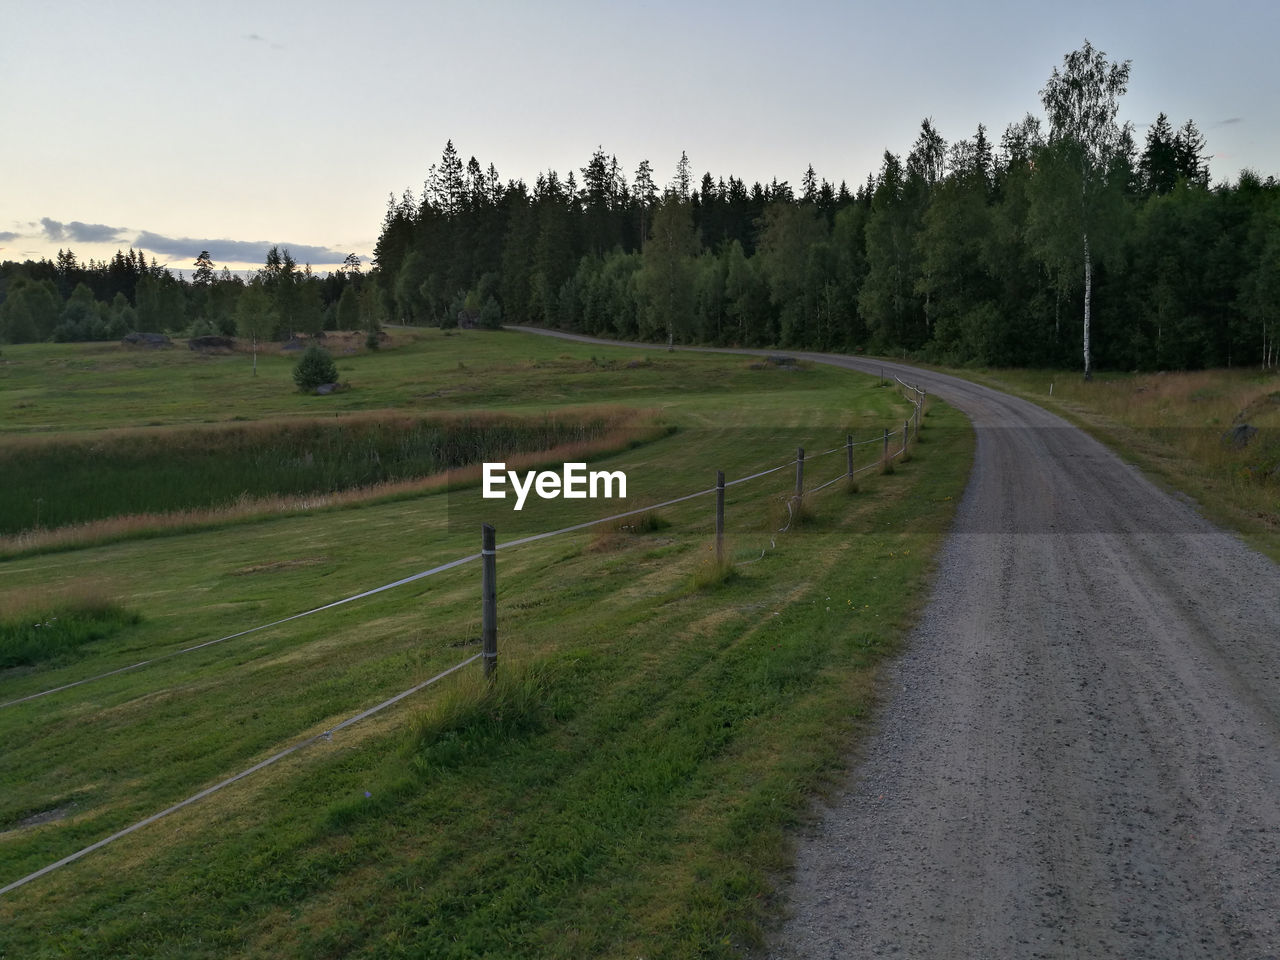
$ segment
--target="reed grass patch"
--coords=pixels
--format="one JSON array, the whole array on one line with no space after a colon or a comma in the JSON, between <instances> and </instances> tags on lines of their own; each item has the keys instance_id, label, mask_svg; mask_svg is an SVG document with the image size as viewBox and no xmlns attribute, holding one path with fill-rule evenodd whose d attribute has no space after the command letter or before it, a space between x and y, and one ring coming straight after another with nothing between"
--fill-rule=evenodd
<instances>
[{"instance_id":1,"label":"reed grass patch","mask_svg":"<svg viewBox=\"0 0 1280 960\"><path fill-rule=\"evenodd\" d=\"M325 505L328 497L360 491L359 497L405 492L426 479L454 471L451 482L475 482L481 462L623 448L658 434L652 413L603 406L532 417L480 413L422 416L393 412L362 414L333 419L277 420L198 427L115 430L73 437L16 436L0 447L0 475L6 479L7 494L0 502L0 534L19 543L0 542L0 550L42 538L21 535L111 520L116 534L149 524L146 518L173 513L180 527L218 513L249 513Z\"/></svg>"}]
</instances>

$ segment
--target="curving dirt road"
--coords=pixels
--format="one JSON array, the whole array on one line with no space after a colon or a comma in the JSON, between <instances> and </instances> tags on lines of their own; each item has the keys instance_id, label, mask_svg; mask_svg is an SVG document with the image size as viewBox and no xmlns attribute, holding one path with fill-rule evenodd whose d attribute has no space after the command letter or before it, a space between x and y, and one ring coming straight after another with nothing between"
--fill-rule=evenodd
<instances>
[{"instance_id":1,"label":"curving dirt road","mask_svg":"<svg viewBox=\"0 0 1280 960\"><path fill-rule=\"evenodd\" d=\"M1280 954L1280 574L1275 565L1160 491L1090 437L1034 405L964 381L912 369L902 373L968 414L978 433L974 471L940 558L934 593L902 659L895 666L877 728L843 793L800 843L787 923L776 939L775 958L928 957L1269 958ZM874 373L877 363L824 358Z\"/></svg>"},{"instance_id":2,"label":"curving dirt road","mask_svg":"<svg viewBox=\"0 0 1280 960\"><path fill-rule=\"evenodd\" d=\"M948 376L852 358L802 353L810 360L909 378L969 415L977 431L974 471L941 555L933 595L891 677L878 724L842 792L800 841L785 921L768 956L776 960L842 958L1280 958L1280 569L1157 488L1090 437L1033 404Z\"/></svg>"}]
</instances>

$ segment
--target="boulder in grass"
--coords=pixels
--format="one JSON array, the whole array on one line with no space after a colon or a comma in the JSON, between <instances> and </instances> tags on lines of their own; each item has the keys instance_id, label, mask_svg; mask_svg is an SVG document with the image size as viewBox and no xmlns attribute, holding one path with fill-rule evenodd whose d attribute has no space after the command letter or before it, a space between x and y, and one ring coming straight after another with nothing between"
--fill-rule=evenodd
<instances>
[{"instance_id":1,"label":"boulder in grass","mask_svg":"<svg viewBox=\"0 0 1280 960\"><path fill-rule=\"evenodd\" d=\"M314 393L317 395L328 395L338 391L341 386L337 383L325 383L315 387Z\"/></svg>"},{"instance_id":2,"label":"boulder in grass","mask_svg":"<svg viewBox=\"0 0 1280 960\"><path fill-rule=\"evenodd\" d=\"M190 338L188 342L189 349L202 352L212 350L230 350L234 348L234 341L229 337L214 335L208 335Z\"/></svg>"},{"instance_id":3,"label":"boulder in grass","mask_svg":"<svg viewBox=\"0 0 1280 960\"><path fill-rule=\"evenodd\" d=\"M1223 444L1238 450L1244 449L1258 432L1258 428L1246 423L1242 423L1233 427L1222 435Z\"/></svg>"},{"instance_id":4,"label":"boulder in grass","mask_svg":"<svg viewBox=\"0 0 1280 960\"><path fill-rule=\"evenodd\" d=\"M800 369L798 360L794 357L783 355L771 355L766 358L766 362L760 368L767 369L769 365L779 370L788 371L796 371Z\"/></svg>"},{"instance_id":5,"label":"boulder in grass","mask_svg":"<svg viewBox=\"0 0 1280 960\"><path fill-rule=\"evenodd\" d=\"M168 336L157 333L133 332L126 335L122 340L122 345L144 347L154 349L172 347L172 342Z\"/></svg>"}]
</instances>

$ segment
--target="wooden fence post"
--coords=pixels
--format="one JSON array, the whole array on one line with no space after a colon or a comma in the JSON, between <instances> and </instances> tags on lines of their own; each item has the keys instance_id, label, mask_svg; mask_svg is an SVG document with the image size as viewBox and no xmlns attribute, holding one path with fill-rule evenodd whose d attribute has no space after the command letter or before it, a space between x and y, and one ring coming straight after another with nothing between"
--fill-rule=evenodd
<instances>
[{"instance_id":1,"label":"wooden fence post","mask_svg":"<svg viewBox=\"0 0 1280 960\"><path fill-rule=\"evenodd\" d=\"M882 460L887 464L888 463L889 449L889 431L884 427L883 449Z\"/></svg>"},{"instance_id":2,"label":"wooden fence post","mask_svg":"<svg viewBox=\"0 0 1280 960\"><path fill-rule=\"evenodd\" d=\"M796 470L795 499L799 502L803 493L804 448L801 447L797 449L796 460Z\"/></svg>"},{"instance_id":3,"label":"wooden fence post","mask_svg":"<svg viewBox=\"0 0 1280 960\"><path fill-rule=\"evenodd\" d=\"M846 440L847 477L853 477L853 438L852 434L848 434Z\"/></svg>"},{"instance_id":4,"label":"wooden fence post","mask_svg":"<svg viewBox=\"0 0 1280 960\"><path fill-rule=\"evenodd\" d=\"M495 675L497 664L496 563L496 539L494 526L487 524L482 524L482 655L485 677L492 680Z\"/></svg>"},{"instance_id":5,"label":"wooden fence post","mask_svg":"<svg viewBox=\"0 0 1280 960\"><path fill-rule=\"evenodd\" d=\"M716 544L715 548L717 566L723 562L725 477L723 471L718 470L716 486L716 513L715 522Z\"/></svg>"},{"instance_id":6,"label":"wooden fence post","mask_svg":"<svg viewBox=\"0 0 1280 960\"><path fill-rule=\"evenodd\" d=\"M910 433L910 421L909 420L904 420L902 441L902 452L905 452L905 450Z\"/></svg>"}]
</instances>

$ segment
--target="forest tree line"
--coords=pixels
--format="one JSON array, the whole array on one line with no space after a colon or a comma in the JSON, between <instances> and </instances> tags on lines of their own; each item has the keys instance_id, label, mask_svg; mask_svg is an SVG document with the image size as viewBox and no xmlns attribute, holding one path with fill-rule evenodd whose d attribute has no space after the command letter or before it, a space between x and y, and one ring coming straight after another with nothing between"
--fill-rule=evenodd
<instances>
[{"instance_id":1,"label":"forest tree line","mask_svg":"<svg viewBox=\"0 0 1280 960\"><path fill-rule=\"evenodd\" d=\"M1049 123L1029 114L993 142L985 126L950 144L927 118L905 156L886 151L878 171L854 189L819 178L811 165L794 188L786 181L747 185L737 177L694 176L686 155L662 188L646 160L628 177L615 157L598 148L584 167L563 177L551 169L529 185L462 158L450 140L417 196L409 191L389 201L374 257L381 314L398 322L452 325L467 316L646 341L870 352L956 363L1080 366L1082 334L1092 306L1092 351L1099 365L1115 369L1172 369L1277 363L1275 336L1280 329L1280 184L1246 169L1235 182L1210 186L1204 137L1191 119L1177 127L1161 112L1137 145L1132 127L1115 123L1117 101L1127 85L1129 63L1113 64L1085 41L1041 91Z\"/></svg>"},{"instance_id":2,"label":"forest tree line","mask_svg":"<svg viewBox=\"0 0 1280 960\"><path fill-rule=\"evenodd\" d=\"M684 154L664 184L646 160L629 175L602 147L577 171L539 173L532 186L461 156L450 140L417 194L408 190L388 202L370 272L362 274L358 258L322 278L275 247L255 275L244 279L198 255L190 281L129 250L104 263L79 264L70 250L49 261L0 264L0 340L111 339L131 330L234 333L266 339L330 329L376 329L379 323L494 326L516 322L643 341L868 352L963 364L1080 366L1083 338L1085 365L1144 370L1276 364L1280 313L1280 184L1246 169L1234 183L1209 184L1205 138L1191 119L1176 126L1161 112L1138 143L1132 127L1115 122L1117 101L1128 85L1128 63L1111 63L1085 41L1040 92L1047 120L1029 114L994 139L981 124L971 136L949 143L927 118L904 156L886 150L879 169L853 188L806 169L797 186L695 174Z\"/></svg>"},{"instance_id":3,"label":"forest tree line","mask_svg":"<svg viewBox=\"0 0 1280 960\"><path fill-rule=\"evenodd\" d=\"M119 339L134 330L191 336L216 335L285 340L297 333L309 334L338 329L358 330L376 326L377 304L357 256L349 255L341 269L320 275L296 263L286 248L272 247L260 269L247 278L224 267L219 271L206 250L195 254L190 278L147 259L141 251L117 251L111 260L80 262L72 250L60 250L55 260L0 263L0 342L85 341Z\"/></svg>"}]
</instances>

